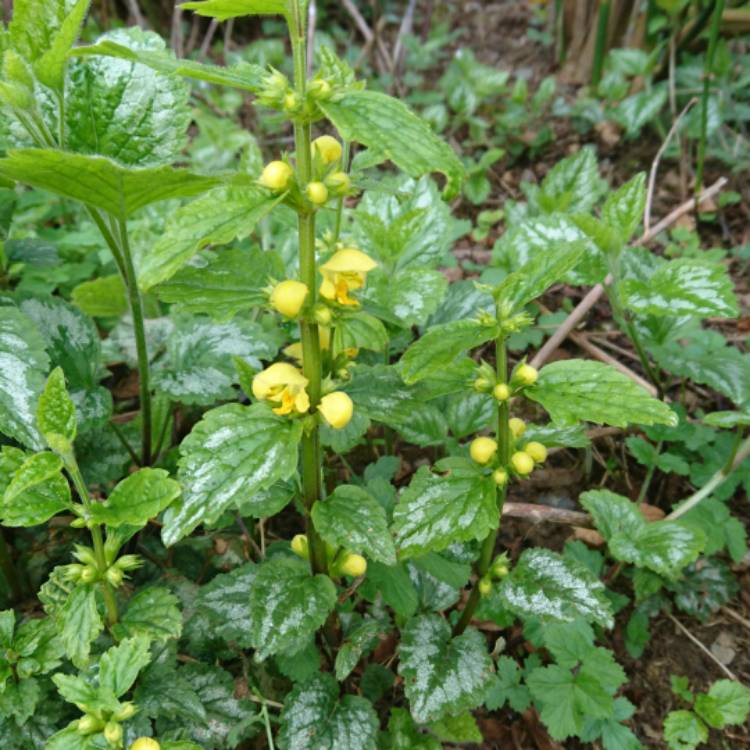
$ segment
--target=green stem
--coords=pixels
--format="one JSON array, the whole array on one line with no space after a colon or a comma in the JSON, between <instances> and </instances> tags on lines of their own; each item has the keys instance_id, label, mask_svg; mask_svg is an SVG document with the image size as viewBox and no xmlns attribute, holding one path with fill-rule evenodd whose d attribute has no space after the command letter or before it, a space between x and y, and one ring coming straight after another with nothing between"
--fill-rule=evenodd
<instances>
[{"instance_id":1,"label":"green stem","mask_svg":"<svg viewBox=\"0 0 750 750\"><path fill-rule=\"evenodd\" d=\"M706 151L708 118L708 111L711 82L713 77L714 61L724 7L724 0L717 0L714 8L709 31L709 42L704 62L702 99L701 106L701 126L697 157L696 176L694 190L697 197L702 189Z\"/></svg>"},{"instance_id":2,"label":"green stem","mask_svg":"<svg viewBox=\"0 0 750 750\"><path fill-rule=\"evenodd\" d=\"M110 425L115 435L121 444L126 450L130 456L131 459L136 466L140 467L140 459L123 432L120 428L114 421L110 421Z\"/></svg>"},{"instance_id":3,"label":"green stem","mask_svg":"<svg viewBox=\"0 0 750 750\"><path fill-rule=\"evenodd\" d=\"M1 528L0 531L0 569L4 575L11 591L14 602L19 602L23 597L23 591L20 580L13 562L9 547Z\"/></svg>"},{"instance_id":4,"label":"green stem","mask_svg":"<svg viewBox=\"0 0 750 750\"><path fill-rule=\"evenodd\" d=\"M327 563L325 545L315 530L310 513L313 505L323 498L322 475L322 458L318 426L314 423L303 435L301 442L302 485L311 567L314 573L326 573ZM321 351L318 325L313 321L300 320L300 335L303 353L303 372L307 379L311 413L315 413L321 397ZM308 286L310 305L314 306L317 295L317 273L315 255L315 213L300 210L298 217L300 280ZM293 54L296 90L301 100L305 100L307 83L306 60L306 36L305 21L300 0L291 3L291 16L288 20ZM295 149L300 187L303 191L312 178L311 131L309 122L298 120L294 124Z\"/></svg>"},{"instance_id":5,"label":"green stem","mask_svg":"<svg viewBox=\"0 0 750 750\"><path fill-rule=\"evenodd\" d=\"M742 441L744 430L742 426L738 426L735 433L735 440L729 457L724 467L724 473L729 474L732 470Z\"/></svg>"},{"instance_id":6,"label":"green stem","mask_svg":"<svg viewBox=\"0 0 750 750\"><path fill-rule=\"evenodd\" d=\"M610 0L600 0L596 34L594 57L592 67L591 81L592 87L597 88L600 82L606 51L610 10Z\"/></svg>"},{"instance_id":7,"label":"green stem","mask_svg":"<svg viewBox=\"0 0 750 750\"><path fill-rule=\"evenodd\" d=\"M89 493L75 458L70 454L65 459L66 468L72 480L81 501L87 511L91 509L92 502ZM102 577L108 568L104 551L104 542L101 527L96 524L89 527L92 539L95 556L99 573ZM107 612L107 619L110 627L118 622L118 611L113 589L107 581L102 579L101 584Z\"/></svg>"},{"instance_id":8,"label":"green stem","mask_svg":"<svg viewBox=\"0 0 750 750\"><path fill-rule=\"evenodd\" d=\"M639 492L637 503L642 504L645 500L656 469L656 460L649 468L646 476ZM656 446L656 456L658 457L661 452L663 445L663 441L659 441Z\"/></svg>"},{"instance_id":9,"label":"green stem","mask_svg":"<svg viewBox=\"0 0 750 750\"><path fill-rule=\"evenodd\" d=\"M119 244L125 275L126 285L134 328L138 363L141 418L141 444L142 466L150 466L152 458L152 432L149 357L145 329L145 319L141 297L131 253L126 222L122 219L119 223Z\"/></svg>"},{"instance_id":10,"label":"green stem","mask_svg":"<svg viewBox=\"0 0 750 750\"><path fill-rule=\"evenodd\" d=\"M343 194L338 198L336 210L336 217L334 235L334 244L340 240L345 198ZM343 172L348 172L349 164L350 145L348 141L344 141L343 146L342 159L341 163Z\"/></svg>"},{"instance_id":11,"label":"green stem","mask_svg":"<svg viewBox=\"0 0 750 750\"><path fill-rule=\"evenodd\" d=\"M482 543L479 559L475 565L476 580L462 613L453 630L454 636L461 635L470 623L481 600L481 594L479 590L479 582L487 573L491 565L501 523L503 507L507 496L507 485L497 487L497 506L498 514L496 528L488 534ZM497 402L496 415L496 440L498 447L498 465L507 470L510 464L511 444L509 422L509 401ZM495 341L497 383L506 383L508 378L507 352L504 334L501 333ZM498 319L501 319L500 309L498 305Z\"/></svg>"}]
</instances>

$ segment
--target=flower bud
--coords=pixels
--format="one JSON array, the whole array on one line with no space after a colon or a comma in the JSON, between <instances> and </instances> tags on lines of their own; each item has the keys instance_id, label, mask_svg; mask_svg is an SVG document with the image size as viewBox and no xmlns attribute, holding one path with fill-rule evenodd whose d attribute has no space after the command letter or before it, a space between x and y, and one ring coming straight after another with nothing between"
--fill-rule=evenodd
<instances>
[{"instance_id":1,"label":"flower bud","mask_svg":"<svg viewBox=\"0 0 750 750\"><path fill-rule=\"evenodd\" d=\"M509 420L509 427L512 434L516 439L520 438L524 433L526 429L526 424L521 418L514 417Z\"/></svg>"},{"instance_id":2,"label":"flower bud","mask_svg":"<svg viewBox=\"0 0 750 750\"><path fill-rule=\"evenodd\" d=\"M308 90L311 96L315 99L325 99L329 97L331 93L331 85L326 79L314 79L308 85Z\"/></svg>"},{"instance_id":3,"label":"flower bud","mask_svg":"<svg viewBox=\"0 0 750 750\"><path fill-rule=\"evenodd\" d=\"M492 384L487 378L479 377L474 380L473 387L477 392L483 393L488 392L492 388Z\"/></svg>"},{"instance_id":4,"label":"flower bud","mask_svg":"<svg viewBox=\"0 0 750 750\"><path fill-rule=\"evenodd\" d=\"M121 556L114 564L123 571L133 570L141 567L143 563L143 559L138 555L129 554Z\"/></svg>"},{"instance_id":5,"label":"flower bud","mask_svg":"<svg viewBox=\"0 0 750 750\"><path fill-rule=\"evenodd\" d=\"M487 437L478 437L473 440L470 446L470 456L477 464L485 465L493 458L497 451L497 444L494 439Z\"/></svg>"},{"instance_id":6,"label":"flower bud","mask_svg":"<svg viewBox=\"0 0 750 750\"><path fill-rule=\"evenodd\" d=\"M99 731L102 727L103 722L95 716L87 714L78 720L76 729L78 733L82 735L89 735Z\"/></svg>"},{"instance_id":7,"label":"flower bud","mask_svg":"<svg viewBox=\"0 0 750 750\"><path fill-rule=\"evenodd\" d=\"M493 395L497 401L502 402L507 401L510 397L511 393L510 389L508 385L503 383L499 383L494 387L493 391Z\"/></svg>"},{"instance_id":8,"label":"flower bud","mask_svg":"<svg viewBox=\"0 0 750 750\"><path fill-rule=\"evenodd\" d=\"M298 109L300 100L296 92L291 91L286 93L283 100L283 104L284 110L288 112L292 112Z\"/></svg>"},{"instance_id":9,"label":"flower bud","mask_svg":"<svg viewBox=\"0 0 750 750\"><path fill-rule=\"evenodd\" d=\"M76 581L80 580L82 573L84 569L84 566L80 564L71 564L64 567L64 575L66 579Z\"/></svg>"},{"instance_id":10,"label":"flower bud","mask_svg":"<svg viewBox=\"0 0 750 750\"><path fill-rule=\"evenodd\" d=\"M109 721L104 728L103 734L106 741L112 745L117 745L122 742L123 732L122 726L117 722L113 721Z\"/></svg>"},{"instance_id":11,"label":"flower bud","mask_svg":"<svg viewBox=\"0 0 750 750\"><path fill-rule=\"evenodd\" d=\"M354 577L359 577L364 575L367 569L367 562L363 556L349 552L339 567L342 574Z\"/></svg>"},{"instance_id":12,"label":"flower bud","mask_svg":"<svg viewBox=\"0 0 750 750\"><path fill-rule=\"evenodd\" d=\"M135 740L130 746L129 750L162 750L159 742L152 738L142 737Z\"/></svg>"},{"instance_id":13,"label":"flower bud","mask_svg":"<svg viewBox=\"0 0 750 750\"><path fill-rule=\"evenodd\" d=\"M326 179L326 185L335 195L340 195L348 193L351 189L351 178L344 172L339 171L332 174Z\"/></svg>"},{"instance_id":14,"label":"flower bud","mask_svg":"<svg viewBox=\"0 0 750 750\"><path fill-rule=\"evenodd\" d=\"M307 536L304 534L297 534L292 538L290 545L293 552L302 559L309 560L309 545Z\"/></svg>"},{"instance_id":15,"label":"flower bud","mask_svg":"<svg viewBox=\"0 0 750 750\"><path fill-rule=\"evenodd\" d=\"M91 565L86 565L81 572L80 577L80 581L84 584L89 584L95 582L99 577L99 571L95 566Z\"/></svg>"},{"instance_id":16,"label":"flower bud","mask_svg":"<svg viewBox=\"0 0 750 750\"><path fill-rule=\"evenodd\" d=\"M535 463L543 463L547 457L547 449L542 443L535 441L531 441L524 446L523 450L533 459Z\"/></svg>"},{"instance_id":17,"label":"flower bud","mask_svg":"<svg viewBox=\"0 0 750 750\"><path fill-rule=\"evenodd\" d=\"M115 588L118 588L122 583L124 579L124 574L122 570L116 566L112 566L106 570L105 577L107 582Z\"/></svg>"},{"instance_id":18,"label":"flower bud","mask_svg":"<svg viewBox=\"0 0 750 750\"><path fill-rule=\"evenodd\" d=\"M493 473L493 479L498 486L499 487L503 487L507 484L509 477L507 470L503 468L497 468Z\"/></svg>"},{"instance_id":19,"label":"flower bud","mask_svg":"<svg viewBox=\"0 0 750 750\"><path fill-rule=\"evenodd\" d=\"M513 380L524 386L531 386L538 380L538 371L533 367L524 363L519 366L514 373Z\"/></svg>"},{"instance_id":20,"label":"flower bud","mask_svg":"<svg viewBox=\"0 0 750 750\"><path fill-rule=\"evenodd\" d=\"M82 545L75 545L74 553L74 557L82 563L86 565L96 565L97 563L96 557L93 549Z\"/></svg>"},{"instance_id":21,"label":"flower bud","mask_svg":"<svg viewBox=\"0 0 750 750\"><path fill-rule=\"evenodd\" d=\"M515 472L521 476L527 476L534 470L534 460L530 455L522 451L514 453L511 457L511 464Z\"/></svg>"},{"instance_id":22,"label":"flower bud","mask_svg":"<svg viewBox=\"0 0 750 750\"><path fill-rule=\"evenodd\" d=\"M509 572L509 561L506 554L501 554L496 557L490 568L490 575L494 578L500 580L507 576Z\"/></svg>"},{"instance_id":23,"label":"flower bud","mask_svg":"<svg viewBox=\"0 0 750 750\"><path fill-rule=\"evenodd\" d=\"M87 527L87 521L83 518L79 517L70 522L70 527L78 529Z\"/></svg>"},{"instance_id":24,"label":"flower bud","mask_svg":"<svg viewBox=\"0 0 750 750\"><path fill-rule=\"evenodd\" d=\"M113 719L119 722L125 721L133 717L137 713L138 709L134 703L130 702L125 702L117 712L113 714Z\"/></svg>"},{"instance_id":25,"label":"flower bud","mask_svg":"<svg viewBox=\"0 0 750 750\"><path fill-rule=\"evenodd\" d=\"M353 403L350 397L345 393L341 391L336 391L326 395L321 400L318 409L328 424L335 429L342 429L347 426L351 419L353 414Z\"/></svg>"},{"instance_id":26,"label":"flower bud","mask_svg":"<svg viewBox=\"0 0 750 750\"><path fill-rule=\"evenodd\" d=\"M277 284L273 289L270 296L270 303L273 308L288 318L295 318L299 316L309 291L307 286L302 282L296 280L288 279Z\"/></svg>"},{"instance_id":27,"label":"flower bud","mask_svg":"<svg viewBox=\"0 0 750 750\"><path fill-rule=\"evenodd\" d=\"M491 593L492 589L492 582L490 578L484 575L479 581L478 586L481 597L486 597Z\"/></svg>"},{"instance_id":28,"label":"flower bud","mask_svg":"<svg viewBox=\"0 0 750 750\"><path fill-rule=\"evenodd\" d=\"M273 161L266 165L262 173L259 181L261 185L275 191L281 191L286 189L293 174L293 170L289 165L282 161Z\"/></svg>"},{"instance_id":29,"label":"flower bud","mask_svg":"<svg viewBox=\"0 0 750 750\"><path fill-rule=\"evenodd\" d=\"M315 181L308 184L306 191L306 194L311 203L317 206L324 205L328 199L328 188L321 182Z\"/></svg>"},{"instance_id":30,"label":"flower bud","mask_svg":"<svg viewBox=\"0 0 750 750\"><path fill-rule=\"evenodd\" d=\"M324 163L329 164L339 161L342 156L342 147L338 140L333 137L328 135L324 135L315 139L312 144L314 155L317 151Z\"/></svg>"}]
</instances>

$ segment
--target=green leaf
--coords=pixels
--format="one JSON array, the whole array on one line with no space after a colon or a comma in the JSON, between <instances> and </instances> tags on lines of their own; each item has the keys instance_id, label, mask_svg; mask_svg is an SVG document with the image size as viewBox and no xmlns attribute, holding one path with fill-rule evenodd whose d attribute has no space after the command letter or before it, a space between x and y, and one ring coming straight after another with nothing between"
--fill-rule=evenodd
<instances>
[{"instance_id":1,"label":"green leaf","mask_svg":"<svg viewBox=\"0 0 750 750\"><path fill-rule=\"evenodd\" d=\"M287 695L281 715L281 726L279 734L279 745L284 750L362 750L377 750L379 720L370 702L363 698L351 695L340 697L338 684L330 674L322 673L305 682L298 685Z\"/></svg>"},{"instance_id":2,"label":"green leaf","mask_svg":"<svg viewBox=\"0 0 750 750\"><path fill-rule=\"evenodd\" d=\"M441 272L427 268L411 267L391 273L378 269L369 274L367 286L362 295L366 307L389 323L403 328L419 325L424 325L428 318L439 307L448 286L447 280Z\"/></svg>"},{"instance_id":3,"label":"green leaf","mask_svg":"<svg viewBox=\"0 0 750 750\"><path fill-rule=\"evenodd\" d=\"M400 368L403 379L407 384L413 384L439 371L451 363L463 352L475 348L497 336L497 325L487 324L474 320L459 320L432 327L405 351L400 361Z\"/></svg>"},{"instance_id":4,"label":"green leaf","mask_svg":"<svg viewBox=\"0 0 750 750\"><path fill-rule=\"evenodd\" d=\"M440 551L455 542L484 539L489 531L497 527L499 518L496 502L496 486L492 480L477 473L455 472L442 476L433 474L428 467L421 467L413 477L407 489L402 492L393 515L393 529L401 558L419 556L430 551Z\"/></svg>"},{"instance_id":5,"label":"green leaf","mask_svg":"<svg viewBox=\"0 0 750 750\"><path fill-rule=\"evenodd\" d=\"M359 142L390 159L393 163L409 175L416 178L433 172L440 172L447 177L446 195L452 197L459 191L464 174L463 165L451 147L436 136L427 123L420 119L399 100L379 92L364 90L352 90L337 98L318 103L322 110L335 126L345 140Z\"/></svg>"},{"instance_id":6,"label":"green leaf","mask_svg":"<svg viewBox=\"0 0 750 750\"><path fill-rule=\"evenodd\" d=\"M124 695L133 685L140 671L151 661L150 646L150 640L144 636L137 636L124 640L104 653L100 658L98 675L99 685L117 697Z\"/></svg>"},{"instance_id":7,"label":"green leaf","mask_svg":"<svg viewBox=\"0 0 750 750\"><path fill-rule=\"evenodd\" d=\"M370 559L379 561L387 565L396 565L396 551L388 529L388 523L384 509L365 489L352 485L339 485L331 495L323 501L316 502L312 510L312 517L317 531L326 542L335 546L341 546L351 551L363 554Z\"/></svg>"},{"instance_id":8,"label":"green leaf","mask_svg":"<svg viewBox=\"0 0 750 750\"><path fill-rule=\"evenodd\" d=\"M86 204L106 212L123 221L143 207L167 199L193 196L214 187L218 181L214 178L195 175L186 170L169 167L127 168L106 157L81 155L54 150L36 149L18 149L9 151L6 158L0 160L0 175Z\"/></svg>"},{"instance_id":9,"label":"green leaf","mask_svg":"<svg viewBox=\"0 0 750 750\"><path fill-rule=\"evenodd\" d=\"M702 420L705 424L723 429L732 429L737 427L750 425L750 411L719 411L706 414Z\"/></svg>"},{"instance_id":10,"label":"green leaf","mask_svg":"<svg viewBox=\"0 0 750 750\"><path fill-rule=\"evenodd\" d=\"M187 10L193 10L197 15L212 17L222 21L235 17L255 15L288 15L288 5L287 0L199 0L197 1L183 3L182 7Z\"/></svg>"},{"instance_id":11,"label":"green leaf","mask_svg":"<svg viewBox=\"0 0 750 750\"><path fill-rule=\"evenodd\" d=\"M543 621L570 622L579 617L589 622L595 622L605 627L611 627L613 623L611 605L604 586L587 568L575 561L561 556L551 551L540 548L525 550L509 575L499 586L499 596L505 608L523 618L537 617Z\"/></svg>"},{"instance_id":12,"label":"green leaf","mask_svg":"<svg viewBox=\"0 0 750 750\"><path fill-rule=\"evenodd\" d=\"M173 163L179 159L187 140L187 130L191 120L188 83L175 76L164 75L138 63L111 57L91 56L76 59L70 67L66 99L66 117L65 147L73 152L108 157L123 165L135 167L154 167ZM113 30L102 37L138 49L165 54L165 41L155 33L133 27Z\"/></svg>"},{"instance_id":13,"label":"green leaf","mask_svg":"<svg viewBox=\"0 0 750 750\"><path fill-rule=\"evenodd\" d=\"M493 666L484 637L476 630L469 628L460 636L452 638L449 622L436 615L424 615L409 620L403 630L400 651L399 673L404 680L404 691L409 702L412 716L419 723L438 720L446 716L454 716L476 707L482 703L488 683L493 672Z\"/></svg>"},{"instance_id":14,"label":"green leaf","mask_svg":"<svg viewBox=\"0 0 750 750\"><path fill-rule=\"evenodd\" d=\"M153 662L140 674L134 695L134 699L140 710L150 718L157 718L165 716L181 719L206 721L206 711L198 695L183 675L183 670L178 670L172 662L159 660Z\"/></svg>"},{"instance_id":15,"label":"green leaf","mask_svg":"<svg viewBox=\"0 0 750 750\"><path fill-rule=\"evenodd\" d=\"M421 734L417 726L407 710L400 708L392 708L388 725L388 731L390 738L392 750L442 750L443 746L436 738Z\"/></svg>"},{"instance_id":16,"label":"green leaf","mask_svg":"<svg viewBox=\"0 0 750 750\"><path fill-rule=\"evenodd\" d=\"M542 183L539 202L547 212L555 211L586 212L592 208L606 189L606 183L600 178L594 147L587 146L556 164L545 177Z\"/></svg>"},{"instance_id":17,"label":"green leaf","mask_svg":"<svg viewBox=\"0 0 750 750\"><path fill-rule=\"evenodd\" d=\"M476 720L470 712L466 712L457 716L447 717L430 723L429 727L431 732L437 736L442 742L461 743L480 743L484 740Z\"/></svg>"},{"instance_id":18,"label":"green leaf","mask_svg":"<svg viewBox=\"0 0 750 750\"><path fill-rule=\"evenodd\" d=\"M359 412L371 419L387 425L398 431L408 441L418 445L429 445L441 442L448 431L444 416L436 406L425 402L417 392L405 386L395 367L385 365L371 366L361 365L354 369L352 380L341 389L348 393L354 402L355 414Z\"/></svg>"},{"instance_id":19,"label":"green leaf","mask_svg":"<svg viewBox=\"0 0 750 750\"><path fill-rule=\"evenodd\" d=\"M120 317L128 311L128 305L124 283L120 274L108 275L84 282L75 287L71 293L71 299L74 304L87 315L94 317Z\"/></svg>"},{"instance_id":20,"label":"green leaf","mask_svg":"<svg viewBox=\"0 0 750 750\"><path fill-rule=\"evenodd\" d=\"M77 429L77 423L75 407L68 393L62 368L58 366L52 371L40 396L37 408L37 422L40 432L51 449L63 455L70 453Z\"/></svg>"},{"instance_id":21,"label":"green leaf","mask_svg":"<svg viewBox=\"0 0 750 750\"><path fill-rule=\"evenodd\" d=\"M335 673L337 681L342 682L349 676L365 653L372 649L378 641L378 636L383 630L382 624L372 619L366 619L349 633L337 652L335 662Z\"/></svg>"},{"instance_id":22,"label":"green leaf","mask_svg":"<svg viewBox=\"0 0 750 750\"><path fill-rule=\"evenodd\" d=\"M354 314L340 317L337 322L334 333L334 347L337 352L346 349L367 349L373 351L383 351L388 342L389 337L384 325L379 319L365 312L360 311Z\"/></svg>"},{"instance_id":23,"label":"green leaf","mask_svg":"<svg viewBox=\"0 0 750 750\"><path fill-rule=\"evenodd\" d=\"M506 277L500 285L495 289L494 293L499 302L510 309L509 314L521 311L527 304L540 296L553 284L559 281L576 266L586 251L586 244L579 242L557 244L553 252L534 255L528 262Z\"/></svg>"},{"instance_id":24,"label":"green leaf","mask_svg":"<svg viewBox=\"0 0 750 750\"><path fill-rule=\"evenodd\" d=\"M608 195L602 209L602 219L607 226L617 231L623 246L630 240L642 221L646 198L645 184L646 178L645 173L638 173L616 191Z\"/></svg>"},{"instance_id":25,"label":"green leaf","mask_svg":"<svg viewBox=\"0 0 750 750\"><path fill-rule=\"evenodd\" d=\"M104 628L104 623L99 613L96 591L93 586L79 585L73 589L56 617L60 631L60 636L68 656L76 667L83 668L87 666L92 642L97 638Z\"/></svg>"},{"instance_id":26,"label":"green leaf","mask_svg":"<svg viewBox=\"0 0 750 750\"><path fill-rule=\"evenodd\" d=\"M310 575L309 566L296 559L276 558L265 562L259 566L250 593L251 620L250 625L250 636L252 644L256 651L256 659L261 661L278 652L297 650L304 640L322 626L336 602L336 588L327 575Z\"/></svg>"},{"instance_id":27,"label":"green leaf","mask_svg":"<svg viewBox=\"0 0 750 750\"><path fill-rule=\"evenodd\" d=\"M613 711L613 699L595 678L583 672L573 673L569 670L556 665L533 670L525 680L535 701L541 705L540 717L554 739L559 740L580 734L583 728L584 719L609 718Z\"/></svg>"},{"instance_id":28,"label":"green leaf","mask_svg":"<svg viewBox=\"0 0 750 750\"><path fill-rule=\"evenodd\" d=\"M670 711L664 721L664 737L670 750L693 750L708 739L708 729L705 725L693 712L685 710Z\"/></svg>"},{"instance_id":29,"label":"green leaf","mask_svg":"<svg viewBox=\"0 0 750 750\"><path fill-rule=\"evenodd\" d=\"M175 211L170 217L161 237L145 256L139 268L139 285L145 292L155 285L170 279L182 266L202 249L210 245L223 245L250 234L256 224L272 210L283 197L272 194L249 181L243 183L219 187Z\"/></svg>"},{"instance_id":30,"label":"green leaf","mask_svg":"<svg viewBox=\"0 0 750 750\"><path fill-rule=\"evenodd\" d=\"M63 460L58 456L50 452L41 452L28 457L16 468L8 485L5 490L3 499L5 503L11 503L24 493L38 485L48 483L50 479L60 474L63 467Z\"/></svg>"},{"instance_id":31,"label":"green leaf","mask_svg":"<svg viewBox=\"0 0 750 750\"><path fill-rule=\"evenodd\" d=\"M277 480L289 478L297 468L298 443L301 435L301 422L274 415L265 403L248 406L229 404L207 412L180 446L179 479L183 489L183 498L165 513L162 538L166 545L172 545L188 534L200 524L216 520L230 505L243 497L268 488Z\"/></svg>"},{"instance_id":32,"label":"green leaf","mask_svg":"<svg viewBox=\"0 0 750 750\"><path fill-rule=\"evenodd\" d=\"M42 447L42 440L37 428L35 413L38 397L44 386L49 361L45 349L44 341L33 322L25 315L14 307L2 307L0 317L0 432L27 447L37 449Z\"/></svg>"},{"instance_id":33,"label":"green leaf","mask_svg":"<svg viewBox=\"0 0 750 750\"><path fill-rule=\"evenodd\" d=\"M9 486L13 481L16 474L24 465L27 460L22 451L8 446L3 446L0 458L0 490L4 490L0 507L0 518L3 524L10 527L27 527L43 523L56 514L70 507L71 495L69 486L59 469L60 464L49 458L52 454L36 454L44 458L34 460L24 470L14 488L8 493ZM49 469L56 466L59 468L36 483L35 478L39 478Z\"/></svg>"},{"instance_id":34,"label":"green leaf","mask_svg":"<svg viewBox=\"0 0 750 750\"><path fill-rule=\"evenodd\" d=\"M509 656L501 656L497 661L497 673L491 682L485 698L485 704L489 711L496 711L503 707L507 702L514 711L523 712L529 707L531 700L528 688L521 684L522 678L522 673L517 662Z\"/></svg>"},{"instance_id":35,"label":"green leaf","mask_svg":"<svg viewBox=\"0 0 750 750\"><path fill-rule=\"evenodd\" d=\"M138 48L134 49L114 42L111 37L98 41L93 45L77 48L71 53L78 56L101 55L119 58L133 62L137 62L165 75L177 75L222 86L229 86L255 93L261 86L265 71L262 66L243 63L227 67L210 65L183 58L178 58L164 50Z\"/></svg>"},{"instance_id":36,"label":"green leaf","mask_svg":"<svg viewBox=\"0 0 750 750\"><path fill-rule=\"evenodd\" d=\"M251 646L250 634L251 608L249 594L256 576L258 568L254 563L247 563L228 573L218 575L200 588L196 601L196 607L199 611L207 613L213 625L215 635L227 642L235 642L246 649Z\"/></svg>"},{"instance_id":37,"label":"green leaf","mask_svg":"<svg viewBox=\"0 0 750 750\"><path fill-rule=\"evenodd\" d=\"M168 472L162 469L142 468L117 484L105 502L94 504L91 509L91 516L97 522L114 528L125 525L141 527L164 510L179 497L181 490L177 482L169 478Z\"/></svg>"},{"instance_id":38,"label":"green leaf","mask_svg":"<svg viewBox=\"0 0 750 750\"><path fill-rule=\"evenodd\" d=\"M548 412L555 422L571 425L581 421L624 427L630 424L665 424L674 427L677 423L677 416L668 405L652 397L629 378L611 367L595 361L572 359L552 363L541 369L537 383L524 392L529 398L541 404Z\"/></svg>"},{"instance_id":39,"label":"green leaf","mask_svg":"<svg viewBox=\"0 0 750 750\"><path fill-rule=\"evenodd\" d=\"M673 521L658 521L648 524L639 511L637 505L621 495L604 490L593 490L582 494L579 501L592 516L596 526L608 542L610 553L617 559L632 563L639 567L645 567L667 578L677 578L688 565L695 561L704 548L706 540L705 535L699 528Z\"/></svg>"},{"instance_id":40,"label":"green leaf","mask_svg":"<svg viewBox=\"0 0 750 750\"><path fill-rule=\"evenodd\" d=\"M739 682L724 679L713 683L709 689L708 694L699 694L696 698L694 709L699 716L711 727L717 729L723 729L728 726L744 724L750 713L750 690Z\"/></svg>"},{"instance_id":41,"label":"green leaf","mask_svg":"<svg viewBox=\"0 0 750 750\"><path fill-rule=\"evenodd\" d=\"M382 595L383 601L398 614L406 618L413 616L419 605L419 596L407 570L405 565L387 566L375 561L368 564L366 581L361 589L369 600L374 601L378 594Z\"/></svg>"},{"instance_id":42,"label":"green leaf","mask_svg":"<svg viewBox=\"0 0 750 750\"><path fill-rule=\"evenodd\" d=\"M723 264L697 259L683 258L670 261L661 265L645 280L634 278L626 279L618 285L618 291L625 306L637 314L663 316L736 317L739 313L734 292L734 283Z\"/></svg>"},{"instance_id":43,"label":"green leaf","mask_svg":"<svg viewBox=\"0 0 750 750\"><path fill-rule=\"evenodd\" d=\"M182 631L182 615L178 606L179 602L176 596L167 589L162 587L147 587L139 590L129 601L126 609L113 629L113 633L120 639L127 637L145 636L155 641L166 641L179 638Z\"/></svg>"},{"instance_id":44,"label":"green leaf","mask_svg":"<svg viewBox=\"0 0 750 750\"><path fill-rule=\"evenodd\" d=\"M227 248L217 252L205 251L199 254L167 280L153 289L161 301L177 305L180 311L192 313L204 313L219 321L228 321L239 312L267 303L267 295L265 291L272 277L281 278L285 271L278 255L255 248L248 250L236 248Z\"/></svg>"},{"instance_id":45,"label":"green leaf","mask_svg":"<svg viewBox=\"0 0 750 750\"><path fill-rule=\"evenodd\" d=\"M186 404L208 406L218 401L234 399L235 395L233 385L237 379L237 372L233 357L241 358L255 368L261 368L261 359L268 360L275 358L281 338L273 331L267 331L260 324L239 319L223 323L217 323L203 317L180 317L175 322L175 326L167 341L167 350L165 355L154 369L154 385L157 390L169 396L171 400Z\"/></svg>"}]
</instances>

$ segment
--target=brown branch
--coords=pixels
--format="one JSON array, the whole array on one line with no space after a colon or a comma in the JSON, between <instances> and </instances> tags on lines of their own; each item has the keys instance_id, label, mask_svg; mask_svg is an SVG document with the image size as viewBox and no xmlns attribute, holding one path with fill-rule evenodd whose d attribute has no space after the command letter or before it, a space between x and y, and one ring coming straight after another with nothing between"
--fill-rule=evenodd
<instances>
[{"instance_id":1,"label":"brown branch","mask_svg":"<svg viewBox=\"0 0 750 750\"><path fill-rule=\"evenodd\" d=\"M586 528L593 528L593 522L589 514L583 512L564 509L538 504L511 502L506 502L503 507L502 516L512 518L530 521L534 523L554 523L562 525L568 525Z\"/></svg>"},{"instance_id":2,"label":"brown branch","mask_svg":"<svg viewBox=\"0 0 750 750\"><path fill-rule=\"evenodd\" d=\"M602 285L598 284L591 289L529 363L537 368L544 364L570 334L573 329L578 326L603 295L605 290L605 286L613 282L612 276L608 275ZM691 198L680 205L641 237L635 244L636 246L644 244L675 223L679 218L689 213L698 205L714 197L727 184L728 180L722 177L698 196L697 201Z\"/></svg>"}]
</instances>

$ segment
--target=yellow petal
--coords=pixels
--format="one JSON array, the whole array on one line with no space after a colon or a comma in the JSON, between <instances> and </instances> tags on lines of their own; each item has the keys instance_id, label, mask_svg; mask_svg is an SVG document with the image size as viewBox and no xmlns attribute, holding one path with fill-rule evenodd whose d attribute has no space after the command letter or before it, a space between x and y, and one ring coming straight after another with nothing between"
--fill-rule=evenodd
<instances>
[{"instance_id":1,"label":"yellow petal","mask_svg":"<svg viewBox=\"0 0 750 750\"><path fill-rule=\"evenodd\" d=\"M303 388L309 383L299 369L288 363L280 363L273 364L254 377L252 386L253 394L256 399L264 400L278 393L278 388L293 385Z\"/></svg>"},{"instance_id":2,"label":"yellow petal","mask_svg":"<svg viewBox=\"0 0 750 750\"><path fill-rule=\"evenodd\" d=\"M350 397L346 393L337 391L324 396L321 400L318 409L328 424L335 429L343 429L351 420L353 413L353 403Z\"/></svg>"},{"instance_id":3,"label":"yellow petal","mask_svg":"<svg viewBox=\"0 0 750 750\"><path fill-rule=\"evenodd\" d=\"M378 264L371 258L357 248L343 248L335 253L325 264L321 265L320 270L324 272L333 273L355 272L366 273L376 268Z\"/></svg>"},{"instance_id":4,"label":"yellow petal","mask_svg":"<svg viewBox=\"0 0 750 750\"><path fill-rule=\"evenodd\" d=\"M336 298L336 288L333 282L327 278L325 278L320 287L320 295L327 299L332 300Z\"/></svg>"},{"instance_id":5,"label":"yellow petal","mask_svg":"<svg viewBox=\"0 0 750 750\"><path fill-rule=\"evenodd\" d=\"M301 413L305 413L309 411L310 405L309 397L306 391L302 389L297 395L294 402L294 406L297 412Z\"/></svg>"}]
</instances>

